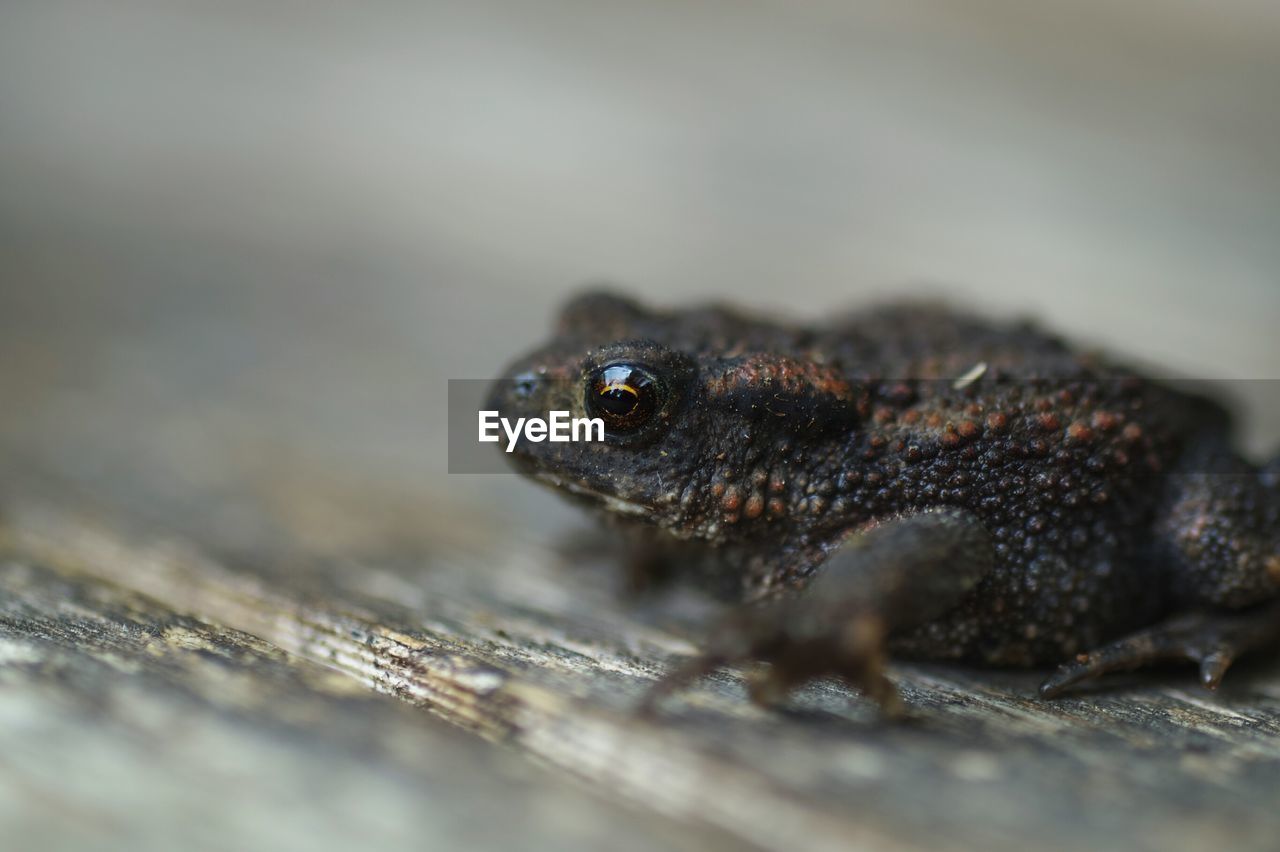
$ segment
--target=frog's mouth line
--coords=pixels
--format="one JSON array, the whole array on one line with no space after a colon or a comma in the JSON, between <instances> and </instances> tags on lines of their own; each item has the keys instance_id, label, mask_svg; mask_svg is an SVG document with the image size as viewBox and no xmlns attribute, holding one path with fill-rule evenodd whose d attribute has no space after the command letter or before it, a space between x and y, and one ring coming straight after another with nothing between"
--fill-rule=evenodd
<instances>
[{"instance_id":1,"label":"frog's mouth line","mask_svg":"<svg viewBox=\"0 0 1280 852\"><path fill-rule=\"evenodd\" d=\"M602 504L612 512L635 517L648 517L652 515L650 507L597 491L578 481L566 478L561 475L545 471L538 471L532 475L538 481L560 491L598 504Z\"/></svg>"}]
</instances>

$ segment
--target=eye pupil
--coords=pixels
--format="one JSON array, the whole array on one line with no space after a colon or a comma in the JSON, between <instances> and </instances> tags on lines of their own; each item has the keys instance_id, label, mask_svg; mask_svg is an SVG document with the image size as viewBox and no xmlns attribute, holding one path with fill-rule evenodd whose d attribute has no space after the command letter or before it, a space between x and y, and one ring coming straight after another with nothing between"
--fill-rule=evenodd
<instances>
[{"instance_id":1,"label":"eye pupil","mask_svg":"<svg viewBox=\"0 0 1280 852\"><path fill-rule=\"evenodd\" d=\"M586 400L588 412L605 420L607 427L618 432L635 431L646 424L659 407L660 386L656 378L648 369L633 364L615 364L598 369L590 379Z\"/></svg>"},{"instance_id":2,"label":"eye pupil","mask_svg":"<svg viewBox=\"0 0 1280 852\"><path fill-rule=\"evenodd\" d=\"M600 390L598 402L601 407L620 417L628 415L639 403L639 395L635 388L628 385L619 385L615 384L606 386Z\"/></svg>"}]
</instances>

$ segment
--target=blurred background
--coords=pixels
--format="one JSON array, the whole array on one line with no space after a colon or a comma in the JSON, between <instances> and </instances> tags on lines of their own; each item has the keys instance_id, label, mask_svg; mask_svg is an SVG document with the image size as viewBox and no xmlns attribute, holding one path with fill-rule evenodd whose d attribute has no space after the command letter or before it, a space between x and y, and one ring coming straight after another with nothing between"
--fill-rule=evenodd
<instances>
[{"instance_id":1,"label":"blurred background","mask_svg":"<svg viewBox=\"0 0 1280 852\"><path fill-rule=\"evenodd\" d=\"M9 465L28 465L176 517L198 504L204 522L232 541L259 534L246 482L363 478L383 489L467 513L507 511L524 518L562 511L515 477L446 476L445 381L487 377L544 336L559 301L588 282L609 281L655 303L716 298L808 319L889 295L929 292L991 315L1024 315L1178 376L1240 380L1280 379L1280 6L1268 0L1093 0L1053 5L1001 0L573 2L87 2L43 0L0 5L0 432ZM1238 382L1249 446L1272 452L1280 435L1280 405L1270 381Z\"/></svg>"}]
</instances>

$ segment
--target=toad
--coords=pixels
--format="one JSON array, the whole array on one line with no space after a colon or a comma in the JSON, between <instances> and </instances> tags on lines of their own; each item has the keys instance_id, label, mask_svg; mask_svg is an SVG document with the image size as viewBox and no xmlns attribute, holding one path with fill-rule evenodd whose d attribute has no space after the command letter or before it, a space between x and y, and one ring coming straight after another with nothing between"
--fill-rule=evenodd
<instances>
[{"instance_id":1,"label":"toad","mask_svg":"<svg viewBox=\"0 0 1280 852\"><path fill-rule=\"evenodd\" d=\"M717 305L654 310L623 296L598 292L578 296L563 309L550 342L518 360L493 390L490 407L513 420L559 410L604 421L604 441L516 441L509 456L523 473L643 533L643 554L661 553L668 567L740 602L709 630L701 654L657 683L653 699L723 665L752 661L769 663L749 684L753 700L773 703L816 676L843 677L892 712L900 701L884 670L887 656L1025 667L1061 664L1039 690L1049 698L1088 678L1168 660L1194 661L1203 684L1214 689L1236 657L1280 636L1280 462L1256 467L1231 448L1229 415L1217 402L1169 386L1027 324L995 324L933 304L886 305L817 324L790 324Z\"/></svg>"}]
</instances>

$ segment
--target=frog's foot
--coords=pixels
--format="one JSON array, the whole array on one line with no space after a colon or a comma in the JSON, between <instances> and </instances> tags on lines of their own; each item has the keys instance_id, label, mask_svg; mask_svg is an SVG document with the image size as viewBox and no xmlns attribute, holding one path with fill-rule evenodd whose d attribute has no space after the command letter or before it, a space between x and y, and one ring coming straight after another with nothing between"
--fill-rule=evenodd
<instances>
[{"instance_id":1,"label":"frog's foot","mask_svg":"<svg viewBox=\"0 0 1280 852\"><path fill-rule=\"evenodd\" d=\"M1280 639L1280 600L1241 612L1200 612L1187 614L1113 642L1063 665L1040 686L1040 696L1052 699L1074 685L1110 672L1134 670L1157 662L1188 661L1198 664L1201 683L1208 689L1216 689L1230 666L1241 654Z\"/></svg>"},{"instance_id":2,"label":"frog's foot","mask_svg":"<svg viewBox=\"0 0 1280 852\"><path fill-rule=\"evenodd\" d=\"M814 678L829 675L840 678L875 702L884 716L895 717L902 715L903 706L897 689L885 674L886 663L884 622L877 617L866 615L853 619L837 636L822 642L797 642L765 659L769 666L753 673L749 683L749 694L754 703L763 706L781 704L793 689Z\"/></svg>"},{"instance_id":3,"label":"frog's foot","mask_svg":"<svg viewBox=\"0 0 1280 852\"><path fill-rule=\"evenodd\" d=\"M900 708L899 694L884 674L886 637L897 631L913 628L955 605L981 578L993 563L990 539L978 520L959 510L927 511L885 522L857 533L834 552L813 582L794 598L735 609L711 632L704 653L658 682L645 700L644 709L651 712L662 697L721 666L754 660L769 666L750 681L750 697L759 704L781 702L795 688L815 678L834 674L862 690L890 715Z\"/></svg>"},{"instance_id":4,"label":"frog's foot","mask_svg":"<svg viewBox=\"0 0 1280 852\"><path fill-rule=\"evenodd\" d=\"M642 711L652 714L661 698L724 666L761 661L765 666L752 672L748 679L748 695L760 707L781 704L792 690L813 679L826 676L838 676L877 702L885 715L898 715L901 705L897 691L885 674L884 623L874 616L853 617L845 628L830 636L808 637L796 634L794 606L772 604L738 609L721 622L709 637L706 652L674 670L655 684L646 697Z\"/></svg>"}]
</instances>

